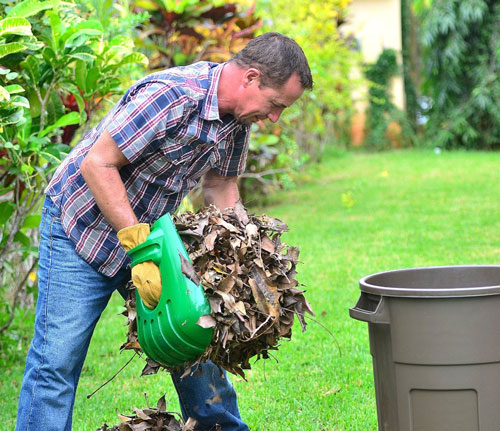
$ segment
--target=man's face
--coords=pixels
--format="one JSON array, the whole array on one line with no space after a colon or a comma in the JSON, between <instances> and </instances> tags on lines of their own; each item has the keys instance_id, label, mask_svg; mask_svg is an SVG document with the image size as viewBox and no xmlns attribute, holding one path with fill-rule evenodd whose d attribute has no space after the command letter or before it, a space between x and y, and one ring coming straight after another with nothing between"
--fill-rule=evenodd
<instances>
[{"instance_id":1,"label":"man's face","mask_svg":"<svg viewBox=\"0 0 500 431\"><path fill-rule=\"evenodd\" d=\"M302 94L304 90L301 85L297 74L293 74L289 79L282 87L278 88L265 87L260 85L260 72L257 71L252 75L252 69L249 69L249 74L245 77L244 88L241 99L234 112L235 119L243 123L249 125L254 122L267 119L273 122L277 122L284 109L293 104Z\"/></svg>"}]
</instances>

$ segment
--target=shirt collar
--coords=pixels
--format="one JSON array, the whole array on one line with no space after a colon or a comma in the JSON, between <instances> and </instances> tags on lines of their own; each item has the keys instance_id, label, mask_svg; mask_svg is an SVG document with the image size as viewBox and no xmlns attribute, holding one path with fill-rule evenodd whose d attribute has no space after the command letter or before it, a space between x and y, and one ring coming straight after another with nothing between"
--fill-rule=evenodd
<instances>
[{"instance_id":1,"label":"shirt collar","mask_svg":"<svg viewBox=\"0 0 500 431\"><path fill-rule=\"evenodd\" d=\"M220 63L222 64L217 64L210 68L208 79L208 87L205 99L204 99L200 115L201 118L207 120L220 120L218 104L217 93L221 73L225 63Z\"/></svg>"}]
</instances>

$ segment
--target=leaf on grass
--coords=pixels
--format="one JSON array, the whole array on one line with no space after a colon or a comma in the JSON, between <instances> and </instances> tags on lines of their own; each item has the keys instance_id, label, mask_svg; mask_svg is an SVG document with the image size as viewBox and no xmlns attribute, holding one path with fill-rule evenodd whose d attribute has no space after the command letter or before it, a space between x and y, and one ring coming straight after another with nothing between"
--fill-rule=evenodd
<instances>
[{"instance_id":1,"label":"leaf on grass","mask_svg":"<svg viewBox=\"0 0 500 431\"><path fill-rule=\"evenodd\" d=\"M186 431L194 431L196 423L195 419L188 419L184 424L179 413L166 412L166 408L165 397L163 396L158 400L157 409L147 408L140 409L134 408L134 415L126 415L118 414L121 423L110 428L105 424L96 431ZM179 417L179 420L175 417Z\"/></svg>"}]
</instances>

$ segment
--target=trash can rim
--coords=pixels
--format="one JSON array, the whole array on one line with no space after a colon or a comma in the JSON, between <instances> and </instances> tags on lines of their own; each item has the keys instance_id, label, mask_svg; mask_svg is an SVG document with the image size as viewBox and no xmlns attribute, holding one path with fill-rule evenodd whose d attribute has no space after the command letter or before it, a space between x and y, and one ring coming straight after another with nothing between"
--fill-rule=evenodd
<instances>
[{"instance_id":1,"label":"trash can rim","mask_svg":"<svg viewBox=\"0 0 500 431\"><path fill-rule=\"evenodd\" d=\"M433 298L438 297L442 298L500 295L500 277L498 284L486 286L445 287L439 288L431 288L423 286L419 287L407 287L381 286L371 283L370 280L377 277L394 274L398 275L405 272L412 273L427 270L454 269L494 269L498 270L500 275L500 265L450 265L446 266L413 267L379 272L362 277L359 282L360 290L367 293L381 296L400 297L425 298Z\"/></svg>"}]
</instances>

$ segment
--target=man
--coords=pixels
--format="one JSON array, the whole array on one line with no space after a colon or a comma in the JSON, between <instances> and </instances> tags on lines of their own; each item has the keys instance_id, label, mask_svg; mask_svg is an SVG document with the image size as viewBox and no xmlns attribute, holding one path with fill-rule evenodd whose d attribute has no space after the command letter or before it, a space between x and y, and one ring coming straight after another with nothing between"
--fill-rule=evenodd
<instances>
[{"instance_id":1,"label":"man","mask_svg":"<svg viewBox=\"0 0 500 431\"><path fill-rule=\"evenodd\" d=\"M34 336L28 355L19 401L16 431L70 431L76 387L94 328L113 291L117 289L123 294L124 286L131 276L126 251L145 240L151 224L163 214L175 211L184 196L201 179L205 203L224 209L233 206L239 198L236 179L244 170L248 145L249 127L252 122L267 119L276 122L284 109L301 96L304 90L312 88L312 78L307 61L300 47L290 39L277 33L267 33L254 39L230 61L222 64L203 62L154 73L135 83L100 123L75 147L57 170L47 189L40 230L39 287ZM249 430L239 415L234 389L225 375L221 377L214 364L208 363L187 378L171 375L179 397L183 416L197 419L199 430L213 430L218 422L224 431ZM154 307L160 295L161 285L158 268L150 261L133 268L132 279L147 306ZM222 400L211 404L205 401L216 398Z\"/></svg>"}]
</instances>

